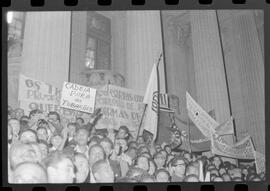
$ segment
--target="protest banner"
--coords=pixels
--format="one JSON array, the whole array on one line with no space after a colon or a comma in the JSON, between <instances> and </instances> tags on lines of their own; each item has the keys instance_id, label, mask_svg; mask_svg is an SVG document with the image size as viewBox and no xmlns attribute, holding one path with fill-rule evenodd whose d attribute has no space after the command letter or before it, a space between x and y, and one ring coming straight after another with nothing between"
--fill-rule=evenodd
<instances>
[{"instance_id":1,"label":"protest banner","mask_svg":"<svg viewBox=\"0 0 270 191\"><path fill-rule=\"evenodd\" d=\"M263 172L265 172L265 155L256 151L255 152L255 161L257 174L259 174Z\"/></svg>"},{"instance_id":2,"label":"protest banner","mask_svg":"<svg viewBox=\"0 0 270 191\"><path fill-rule=\"evenodd\" d=\"M113 128L117 131L121 125L126 125L129 129L133 137L135 138L137 137L137 133L143 112L144 108L143 100L144 96L141 94L133 90L112 85L106 85L99 89L96 94L96 103L95 108L101 108L101 113L103 114L99 121L96 123L96 129Z\"/></svg>"},{"instance_id":3,"label":"protest banner","mask_svg":"<svg viewBox=\"0 0 270 191\"><path fill-rule=\"evenodd\" d=\"M199 129L205 137L211 138L211 134L215 132L215 128L219 125L201 106L192 98L188 92L186 92L186 98L188 114L189 117L192 121Z\"/></svg>"},{"instance_id":4,"label":"protest banner","mask_svg":"<svg viewBox=\"0 0 270 191\"><path fill-rule=\"evenodd\" d=\"M61 89L54 87L50 84L37 80L27 77L21 74L19 76L19 88L18 99L21 101L27 101L32 102L34 101L40 103L54 104L58 104L60 99L59 100L61 93Z\"/></svg>"},{"instance_id":5,"label":"protest banner","mask_svg":"<svg viewBox=\"0 0 270 191\"><path fill-rule=\"evenodd\" d=\"M27 116L31 110L39 109L40 110L47 114L51 111L55 111L59 113L61 118L61 123L65 125L70 122L74 122L78 116L79 117L83 118L86 123L88 122L90 117L89 114L83 112L62 108L59 106L61 95L61 90L47 83L21 75L20 74L19 81L19 94L18 98L19 100L20 108L24 109L24 112Z\"/></svg>"},{"instance_id":6,"label":"protest banner","mask_svg":"<svg viewBox=\"0 0 270 191\"><path fill-rule=\"evenodd\" d=\"M254 147L250 136L248 136L237 143L232 145L229 145L225 140L223 136L219 136L215 134L214 133L211 137L211 141L212 153L214 154L232 158L239 159L254 159Z\"/></svg>"},{"instance_id":7,"label":"protest banner","mask_svg":"<svg viewBox=\"0 0 270 191\"><path fill-rule=\"evenodd\" d=\"M226 135L230 135L234 134L233 119L231 116L230 119L226 121L218 126L217 126L215 130L217 135L221 136Z\"/></svg>"},{"instance_id":8,"label":"protest banner","mask_svg":"<svg viewBox=\"0 0 270 191\"><path fill-rule=\"evenodd\" d=\"M65 82L63 83L62 94L60 104L61 107L65 108L84 112L89 113L93 113L94 111L95 103L96 89L69 82Z\"/></svg>"}]
</instances>

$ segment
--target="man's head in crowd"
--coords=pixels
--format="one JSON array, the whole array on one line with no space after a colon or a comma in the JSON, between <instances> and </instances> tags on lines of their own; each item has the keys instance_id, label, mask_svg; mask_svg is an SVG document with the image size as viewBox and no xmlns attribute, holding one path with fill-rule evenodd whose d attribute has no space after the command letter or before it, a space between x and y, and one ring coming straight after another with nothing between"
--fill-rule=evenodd
<instances>
[{"instance_id":1,"label":"man's head in crowd","mask_svg":"<svg viewBox=\"0 0 270 191\"><path fill-rule=\"evenodd\" d=\"M125 139L119 138L115 140L115 144L114 147L116 151L117 154L120 155L125 152L128 148L127 144L127 140Z\"/></svg>"},{"instance_id":2,"label":"man's head in crowd","mask_svg":"<svg viewBox=\"0 0 270 191\"><path fill-rule=\"evenodd\" d=\"M221 175L225 173L227 173L227 171L224 167L220 167L219 170L218 170L220 175Z\"/></svg>"},{"instance_id":3,"label":"man's head in crowd","mask_svg":"<svg viewBox=\"0 0 270 191\"><path fill-rule=\"evenodd\" d=\"M56 124L60 124L60 116L57 112L53 111L52 111L48 113L48 119L51 123Z\"/></svg>"},{"instance_id":4,"label":"man's head in crowd","mask_svg":"<svg viewBox=\"0 0 270 191\"><path fill-rule=\"evenodd\" d=\"M170 182L170 173L165 169L158 169L155 174L156 180L156 182Z\"/></svg>"},{"instance_id":5,"label":"man's head in crowd","mask_svg":"<svg viewBox=\"0 0 270 191\"><path fill-rule=\"evenodd\" d=\"M242 176L241 169L239 168L233 168L235 169L228 170L228 174L230 175L232 179L235 178L242 178Z\"/></svg>"},{"instance_id":6,"label":"man's head in crowd","mask_svg":"<svg viewBox=\"0 0 270 191\"><path fill-rule=\"evenodd\" d=\"M97 183L109 183L114 182L114 173L108 161L109 160L99 160L94 163L92 167L92 172Z\"/></svg>"},{"instance_id":7,"label":"man's head in crowd","mask_svg":"<svg viewBox=\"0 0 270 191\"><path fill-rule=\"evenodd\" d=\"M189 163L192 162L192 158L191 153L185 152L187 153L184 153L183 157L184 155L184 157Z\"/></svg>"},{"instance_id":8,"label":"man's head in crowd","mask_svg":"<svg viewBox=\"0 0 270 191\"><path fill-rule=\"evenodd\" d=\"M199 167L200 169L200 165L199 162L196 161L196 162L189 163L189 164L186 169L186 175L188 175L192 174L197 176L198 178L200 174Z\"/></svg>"},{"instance_id":9,"label":"man's head in crowd","mask_svg":"<svg viewBox=\"0 0 270 191\"><path fill-rule=\"evenodd\" d=\"M122 139L128 139L129 135L129 129L125 126L120 126L120 127L117 133L117 138Z\"/></svg>"},{"instance_id":10,"label":"man's head in crowd","mask_svg":"<svg viewBox=\"0 0 270 191\"><path fill-rule=\"evenodd\" d=\"M40 165L36 163L30 162L25 162L16 166L16 167L13 174L13 179L12 183L24 184L28 184L47 183L47 174L44 168Z\"/></svg>"},{"instance_id":11,"label":"man's head in crowd","mask_svg":"<svg viewBox=\"0 0 270 191\"><path fill-rule=\"evenodd\" d=\"M98 144L96 144L92 146L89 149L89 164L91 169L92 167L92 165L96 162L100 160L104 160L105 158L105 152L103 148L103 147Z\"/></svg>"},{"instance_id":12,"label":"man's head in crowd","mask_svg":"<svg viewBox=\"0 0 270 191\"><path fill-rule=\"evenodd\" d=\"M80 153L76 153L74 157L74 165L75 165L77 170L76 173L76 183L81 183L85 182L86 178L88 177L89 171L89 167L88 160L85 155Z\"/></svg>"},{"instance_id":13,"label":"man's head in crowd","mask_svg":"<svg viewBox=\"0 0 270 191\"><path fill-rule=\"evenodd\" d=\"M126 175L128 178L134 179L138 181L140 181L141 176L146 173L147 173L146 171L140 168L136 167L130 167Z\"/></svg>"},{"instance_id":14,"label":"man's head in crowd","mask_svg":"<svg viewBox=\"0 0 270 191\"><path fill-rule=\"evenodd\" d=\"M134 147L129 147L125 154L129 156L132 160L136 158L137 149Z\"/></svg>"},{"instance_id":15,"label":"man's head in crowd","mask_svg":"<svg viewBox=\"0 0 270 191\"><path fill-rule=\"evenodd\" d=\"M185 175L186 171L186 164L184 158L180 157L177 157L173 159L171 165L172 170L173 174L174 175L179 177L183 177Z\"/></svg>"},{"instance_id":16,"label":"man's head in crowd","mask_svg":"<svg viewBox=\"0 0 270 191\"><path fill-rule=\"evenodd\" d=\"M37 135L36 131L35 131L31 129L27 129L25 130L21 132L20 131L19 140L23 143L37 143L38 138Z\"/></svg>"},{"instance_id":17,"label":"man's head in crowd","mask_svg":"<svg viewBox=\"0 0 270 191\"><path fill-rule=\"evenodd\" d=\"M59 151L55 151L51 153L50 154L44 161L44 165L46 166L46 169L48 177L48 183L73 183L75 178L75 174L74 170L73 159L69 156Z\"/></svg>"},{"instance_id":18,"label":"man's head in crowd","mask_svg":"<svg viewBox=\"0 0 270 191\"><path fill-rule=\"evenodd\" d=\"M199 182L199 179L197 175L191 174L189 175L188 175L184 178L184 182Z\"/></svg>"},{"instance_id":19,"label":"man's head in crowd","mask_svg":"<svg viewBox=\"0 0 270 191\"><path fill-rule=\"evenodd\" d=\"M31 110L29 113L29 120L31 120L35 119L36 116L43 113L42 112L42 111L38 109L33 109L35 110Z\"/></svg>"},{"instance_id":20,"label":"man's head in crowd","mask_svg":"<svg viewBox=\"0 0 270 191\"><path fill-rule=\"evenodd\" d=\"M136 160L135 161L135 166L144 170L147 171L149 170L149 161L147 157L143 156L138 156Z\"/></svg>"},{"instance_id":21,"label":"man's head in crowd","mask_svg":"<svg viewBox=\"0 0 270 191\"><path fill-rule=\"evenodd\" d=\"M137 155L141 155L143 153L150 153L150 152L147 146L146 145L142 145L138 148L137 153Z\"/></svg>"},{"instance_id":22,"label":"man's head in crowd","mask_svg":"<svg viewBox=\"0 0 270 191\"><path fill-rule=\"evenodd\" d=\"M39 147L42 155L42 159L43 158L47 157L49 151L49 147L47 142L43 140L40 140L38 144Z\"/></svg>"},{"instance_id":23,"label":"man's head in crowd","mask_svg":"<svg viewBox=\"0 0 270 191\"><path fill-rule=\"evenodd\" d=\"M17 136L18 136L20 131L20 124L19 120L15 118L12 118L8 120L8 127L9 125L12 130L13 137L14 135Z\"/></svg>"},{"instance_id":24,"label":"man's head in crowd","mask_svg":"<svg viewBox=\"0 0 270 191\"><path fill-rule=\"evenodd\" d=\"M231 181L231 178L229 174L225 173L221 175L221 176L225 182L227 182Z\"/></svg>"},{"instance_id":25,"label":"man's head in crowd","mask_svg":"<svg viewBox=\"0 0 270 191\"><path fill-rule=\"evenodd\" d=\"M224 182L224 179L222 177L218 176L217 176L213 178L213 181L216 182Z\"/></svg>"},{"instance_id":26,"label":"man's head in crowd","mask_svg":"<svg viewBox=\"0 0 270 191\"><path fill-rule=\"evenodd\" d=\"M79 124L77 123L69 123L67 124L68 132L68 136L70 137L74 137L77 129L79 128Z\"/></svg>"},{"instance_id":27,"label":"man's head in crowd","mask_svg":"<svg viewBox=\"0 0 270 191\"><path fill-rule=\"evenodd\" d=\"M43 126L39 126L36 130L37 135L38 139L38 140L42 140L47 141L49 136L48 133L48 132L47 128Z\"/></svg>"},{"instance_id":28,"label":"man's head in crowd","mask_svg":"<svg viewBox=\"0 0 270 191\"><path fill-rule=\"evenodd\" d=\"M172 149L171 149L170 145L166 145L165 144L164 149L167 153L167 154L171 154Z\"/></svg>"},{"instance_id":29,"label":"man's head in crowd","mask_svg":"<svg viewBox=\"0 0 270 191\"><path fill-rule=\"evenodd\" d=\"M110 140L112 139L110 139L106 137L107 138L104 138L100 140L100 144L103 148L105 152L106 156L106 158L109 158L112 152L113 148L113 142Z\"/></svg>"},{"instance_id":30,"label":"man's head in crowd","mask_svg":"<svg viewBox=\"0 0 270 191\"><path fill-rule=\"evenodd\" d=\"M166 157L160 152L156 153L155 152L154 159L155 163L156 163L158 169L161 168L163 168L166 162Z\"/></svg>"},{"instance_id":31,"label":"man's head in crowd","mask_svg":"<svg viewBox=\"0 0 270 191\"><path fill-rule=\"evenodd\" d=\"M76 123L80 126L84 125L84 119L80 117L79 117L77 118L76 119Z\"/></svg>"},{"instance_id":32,"label":"man's head in crowd","mask_svg":"<svg viewBox=\"0 0 270 191\"><path fill-rule=\"evenodd\" d=\"M56 149L59 149L62 143L63 139L62 135L59 133L54 134L51 138L51 142L52 146Z\"/></svg>"},{"instance_id":33,"label":"man's head in crowd","mask_svg":"<svg viewBox=\"0 0 270 191\"><path fill-rule=\"evenodd\" d=\"M134 147L137 148L137 146L138 146L136 141L130 141L128 144L129 149L130 147Z\"/></svg>"},{"instance_id":34,"label":"man's head in crowd","mask_svg":"<svg viewBox=\"0 0 270 191\"><path fill-rule=\"evenodd\" d=\"M210 160L212 163L213 164L215 165L218 170L219 168L219 167L222 163L222 159L218 156L213 156Z\"/></svg>"},{"instance_id":35,"label":"man's head in crowd","mask_svg":"<svg viewBox=\"0 0 270 191\"><path fill-rule=\"evenodd\" d=\"M19 164L25 162L40 162L41 160L41 153L37 153L40 152L34 148L32 144L17 143L13 143L9 151L9 157L11 168L14 169Z\"/></svg>"},{"instance_id":36,"label":"man's head in crowd","mask_svg":"<svg viewBox=\"0 0 270 191\"><path fill-rule=\"evenodd\" d=\"M144 143L144 139L143 136L139 136L137 140L138 145L139 144Z\"/></svg>"},{"instance_id":37,"label":"man's head in crowd","mask_svg":"<svg viewBox=\"0 0 270 191\"><path fill-rule=\"evenodd\" d=\"M15 109L15 116L18 120L19 119L23 116L24 116L24 110L20 108L16 108L18 109Z\"/></svg>"},{"instance_id":38,"label":"man's head in crowd","mask_svg":"<svg viewBox=\"0 0 270 191\"><path fill-rule=\"evenodd\" d=\"M140 182L151 183L151 182L155 182L155 177L147 173L146 173L142 175L140 179Z\"/></svg>"},{"instance_id":39,"label":"man's head in crowd","mask_svg":"<svg viewBox=\"0 0 270 191\"><path fill-rule=\"evenodd\" d=\"M28 118L30 117L25 115L21 117L20 120L21 121L28 121L28 123L30 119Z\"/></svg>"},{"instance_id":40,"label":"man's head in crowd","mask_svg":"<svg viewBox=\"0 0 270 191\"><path fill-rule=\"evenodd\" d=\"M88 146L90 147L96 144L99 144L101 139L97 136L94 136L90 138L90 141Z\"/></svg>"},{"instance_id":41,"label":"man's head in crowd","mask_svg":"<svg viewBox=\"0 0 270 191\"><path fill-rule=\"evenodd\" d=\"M86 146L88 141L89 141L89 134L90 134L88 130L88 129L81 127L76 131L75 138L75 140L79 146Z\"/></svg>"}]
</instances>

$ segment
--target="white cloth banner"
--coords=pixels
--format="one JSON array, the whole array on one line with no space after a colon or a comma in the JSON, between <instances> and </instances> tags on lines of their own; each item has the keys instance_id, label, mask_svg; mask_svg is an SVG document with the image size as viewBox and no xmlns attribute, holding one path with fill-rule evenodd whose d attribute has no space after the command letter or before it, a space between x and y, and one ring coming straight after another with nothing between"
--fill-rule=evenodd
<instances>
[{"instance_id":1,"label":"white cloth banner","mask_svg":"<svg viewBox=\"0 0 270 191\"><path fill-rule=\"evenodd\" d=\"M98 121L96 125L96 129L106 129L106 128L118 130L120 126L124 125L128 127L132 137L136 139L139 126L142 116L145 104L143 104L143 94L137 92L131 89L124 88L112 85L107 85L98 89L96 97L96 103L95 107L101 109L102 117Z\"/></svg>"},{"instance_id":2,"label":"white cloth banner","mask_svg":"<svg viewBox=\"0 0 270 191\"><path fill-rule=\"evenodd\" d=\"M59 113L61 117L61 123L65 125L70 122L75 122L76 117L80 117L84 119L86 124L89 120L89 114L83 112L62 108L60 106L61 93L61 89L59 89L50 84L25 76L21 74L19 77L19 98L20 108L24 109L25 114L28 115L31 110L38 109L42 111L46 114L51 111L55 111Z\"/></svg>"},{"instance_id":3,"label":"white cloth banner","mask_svg":"<svg viewBox=\"0 0 270 191\"><path fill-rule=\"evenodd\" d=\"M215 132L215 128L219 125L201 106L192 98L188 92L186 92L186 98L188 114L189 117L192 121L199 129L205 137L211 138L211 134Z\"/></svg>"},{"instance_id":4,"label":"white cloth banner","mask_svg":"<svg viewBox=\"0 0 270 191\"><path fill-rule=\"evenodd\" d=\"M227 135L231 135L229 134L233 135L234 134L233 119L231 116L230 119L225 122L221 124L215 129L217 134L220 136Z\"/></svg>"},{"instance_id":5,"label":"white cloth banner","mask_svg":"<svg viewBox=\"0 0 270 191\"><path fill-rule=\"evenodd\" d=\"M159 100L159 96L158 77L158 73L157 64L154 64L148 83L144 98L143 103L147 104L146 110L145 112L143 124L144 130L146 130L153 134L153 140L155 140L156 139L158 123Z\"/></svg>"},{"instance_id":6,"label":"white cloth banner","mask_svg":"<svg viewBox=\"0 0 270 191\"><path fill-rule=\"evenodd\" d=\"M248 136L237 143L233 145L229 145L225 140L223 136L219 136L215 134L212 135L211 145L212 153L218 155L232 158L241 159L253 159L255 158L254 153L254 147L250 136Z\"/></svg>"}]
</instances>

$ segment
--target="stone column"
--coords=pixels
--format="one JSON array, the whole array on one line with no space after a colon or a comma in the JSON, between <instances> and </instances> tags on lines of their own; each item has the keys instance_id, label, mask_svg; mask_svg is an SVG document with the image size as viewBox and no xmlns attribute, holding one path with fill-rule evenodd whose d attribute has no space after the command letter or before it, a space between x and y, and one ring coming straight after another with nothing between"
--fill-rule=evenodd
<instances>
[{"instance_id":1,"label":"stone column","mask_svg":"<svg viewBox=\"0 0 270 191\"><path fill-rule=\"evenodd\" d=\"M263 50L260 41L260 37L263 37L263 32L258 29L258 24L256 27L256 20L263 25L263 20L254 16L254 12L250 10L238 11L228 11L219 11L219 18L221 26L222 36L224 47L225 59L228 76L229 86L231 97L232 109L232 113L235 119L237 138L240 140L246 136L251 135L256 150L262 153L265 153L265 116L264 109L265 111L264 82L264 67Z\"/></svg>"},{"instance_id":2,"label":"stone column","mask_svg":"<svg viewBox=\"0 0 270 191\"><path fill-rule=\"evenodd\" d=\"M162 51L161 26L160 21L160 15L159 11L128 11L127 14L127 45L126 49L127 53L126 70L127 70L125 78L127 83L127 87L140 91L144 93L154 63L158 61L159 56ZM164 68L162 61L159 66L160 74L160 92L165 91L165 87Z\"/></svg>"},{"instance_id":3,"label":"stone column","mask_svg":"<svg viewBox=\"0 0 270 191\"><path fill-rule=\"evenodd\" d=\"M21 73L29 77L49 83L61 89L63 82L68 80L69 63L70 51L70 34L71 12L27 12L25 25L25 29L23 45Z\"/></svg>"},{"instance_id":4,"label":"stone column","mask_svg":"<svg viewBox=\"0 0 270 191\"><path fill-rule=\"evenodd\" d=\"M216 12L213 10L201 10L199 11L191 11L191 21L192 41L194 60L195 82L196 86L197 98L198 103L207 111L214 109L217 122L221 123L229 119L230 115L229 97L228 93L227 88L224 64L221 46L218 26ZM229 135L225 137L229 145L233 143L233 136ZM232 159L231 162L235 162Z\"/></svg>"},{"instance_id":5,"label":"stone column","mask_svg":"<svg viewBox=\"0 0 270 191\"><path fill-rule=\"evenodd\" d=\"M229 119L230 115L229 101L228 96L225 73L220 40L217 19L215 11L209 10L205 10L201 11L192 11L191 14L192 45L193 46L194 64L195 76L197 95L197 100L202 107L207 111L213 109L215 110L216 120L221 123Z\"/></svg>"}]
</instances>

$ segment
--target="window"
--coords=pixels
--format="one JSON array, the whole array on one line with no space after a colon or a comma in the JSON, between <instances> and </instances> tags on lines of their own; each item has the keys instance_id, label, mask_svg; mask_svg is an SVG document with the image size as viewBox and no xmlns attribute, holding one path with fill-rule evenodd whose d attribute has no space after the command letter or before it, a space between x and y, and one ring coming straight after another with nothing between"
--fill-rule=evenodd
<instances>
[{"instance_id":1,"label":"window","mask_svg":"<svg viewBox=\"0 0 270 191\"><path fill-rule=\"evenodd\" d=\"M111 69L111 65L110 61L111 57L111 26L110 19L98 13L94 12L88 12L87 15L87 41L85 55L85 67L88 69L92 69L109 70Z\"/></svg>"},{"instance_id":2,"label":"window","mask_svg":"<svg viewBox=\"0 0 270 191\"><path fill-rule=\"evenodd\" d=\"M25 13L23 12L9 12L8 37L8 57L20 57L22 52L23 44L24 27L25 23Z\"/></svg>"}]
</instances>

